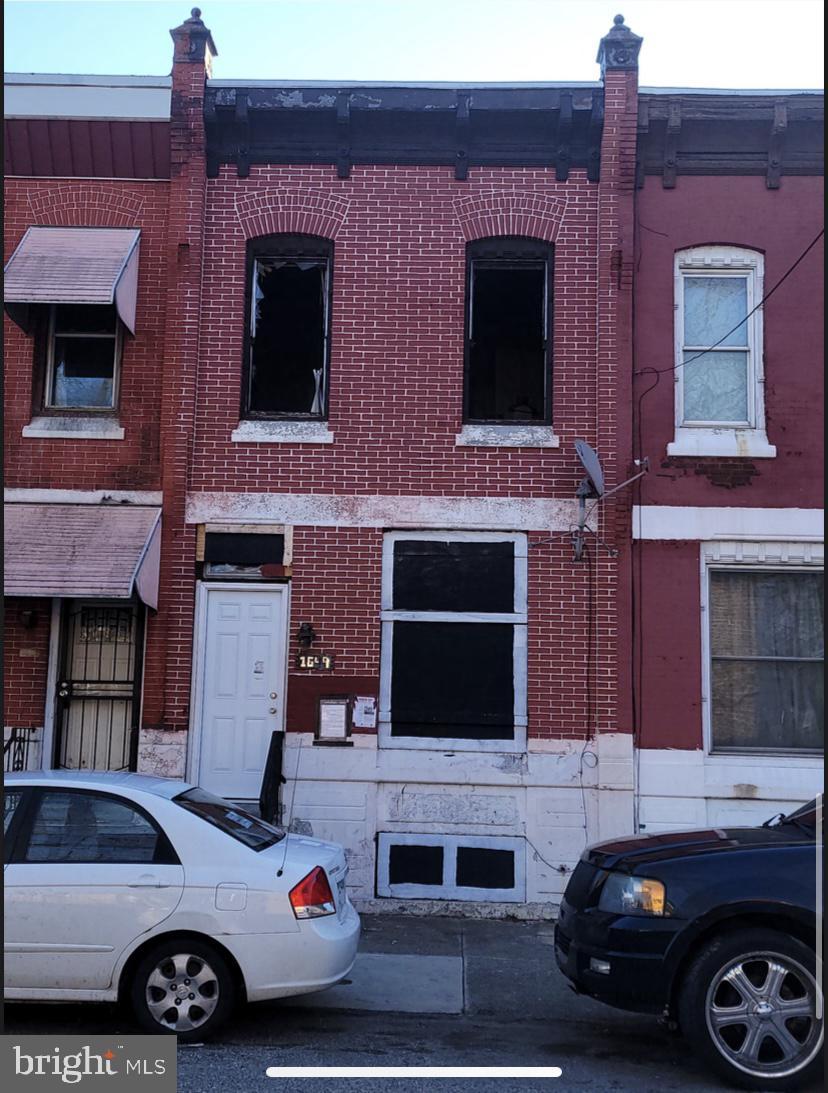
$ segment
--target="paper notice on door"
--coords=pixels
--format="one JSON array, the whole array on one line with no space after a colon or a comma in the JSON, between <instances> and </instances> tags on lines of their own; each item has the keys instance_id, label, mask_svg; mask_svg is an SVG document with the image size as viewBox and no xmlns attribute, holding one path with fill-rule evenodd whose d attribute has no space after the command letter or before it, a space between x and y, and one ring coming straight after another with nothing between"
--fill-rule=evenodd
<instances>
[{"instance_id":1,"label":"paper notice on door","mask_svg":"<svg viewBox=\"0 0 828 1093\"><path fill-rule=\"evenodd\" d=\"M375 696L356 696L354 700L352 720L354 727L371 729L376 728L377 718L377 701Z\"/></svg>"}]
</instances>

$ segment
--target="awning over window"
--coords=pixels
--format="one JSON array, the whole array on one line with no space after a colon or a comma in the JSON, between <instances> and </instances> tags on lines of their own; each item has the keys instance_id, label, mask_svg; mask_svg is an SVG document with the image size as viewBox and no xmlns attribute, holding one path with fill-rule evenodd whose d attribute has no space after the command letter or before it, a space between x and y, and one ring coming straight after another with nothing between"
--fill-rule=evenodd
<instances>
[{"instance_id":1,"label":"awning over window","mask_svg":"<svg viewBox=\"0 0 828 1093\"><path fill-rule=\"evenodd\" d=\"M135 320L140 229L45 227L29 227L5 268L4 301L9 316L25 330L29 328L29 306L33 304L70 304L115 305L119 316L131 333L135 334Z\"/></svg>"},{"instance_id":2,"label":"awning over window","mask_svg":"<svg viewBox=\"0 0 828 1093\"><path fill-rule=\"evenodd\" d=\"M134 589L148 606L157 608L160 552L161 509L154 507L114 504L89 505L12 503L4 505L5 595L68 598L84 597L125 599L131 597Z\"/></svg>"}]
</instances>

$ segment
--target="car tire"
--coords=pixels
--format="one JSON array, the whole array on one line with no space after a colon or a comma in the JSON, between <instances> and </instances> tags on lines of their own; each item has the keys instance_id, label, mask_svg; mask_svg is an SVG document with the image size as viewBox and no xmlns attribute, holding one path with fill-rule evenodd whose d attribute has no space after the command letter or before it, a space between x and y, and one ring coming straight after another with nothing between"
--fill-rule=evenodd
<instances>
[{"instance_id":1,"label":"car tire","mask_svg":"<svg viewBox=\"0 0 828 1093\"><path fill-rule=\"evenodd\" d=\"M203 1041L213 1035L226 1020L234 1008L238 994L229 964L218 948L205 941L184 937L164 940L146 952L133 970L128 986L128 998L136 1019L145 1031L152 1033L173 1033L183 1042Z\"/></svg>"},{"instance_id":2,"label":"car tire","mask_svg":"<svg viewBox=\"0 0 828 1093\"><path fill-rule=\"evenodd\" d=\"M751 1090L803 1090L820 1077L822 1069L823 1020L817 1017L819 989L815 973L815 954L807 945L786 934L772 929L756 928L718 934L708 941L685 974L678 993L678 1018L683 1033L708 1064L733 1084Z\"/></svg>"}]
</instances>

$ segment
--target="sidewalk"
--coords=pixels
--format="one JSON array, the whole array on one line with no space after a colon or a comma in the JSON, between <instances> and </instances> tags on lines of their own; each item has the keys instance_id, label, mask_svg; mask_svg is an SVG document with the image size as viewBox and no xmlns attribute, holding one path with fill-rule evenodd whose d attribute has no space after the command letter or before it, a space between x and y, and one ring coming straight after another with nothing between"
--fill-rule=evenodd
<instances>
[{"instance_id":1,"label":"sidewalk","mask_svg":"<svg viewBox=\"0 0 828 1093\"><path fill-rule=\"evenodd\" d=\"M630 1016L573 993L555 964L551 922L523 922L507 920L475 920L397 915L362 915L363 933L357 960L348 980L325 992L289 1000L291 1006L331 1010L460 1015L495 1016L503 1020L547 1020L566 1013L567 1019L605 1026L623 1025Z\"/></svg>"}]
</instances>

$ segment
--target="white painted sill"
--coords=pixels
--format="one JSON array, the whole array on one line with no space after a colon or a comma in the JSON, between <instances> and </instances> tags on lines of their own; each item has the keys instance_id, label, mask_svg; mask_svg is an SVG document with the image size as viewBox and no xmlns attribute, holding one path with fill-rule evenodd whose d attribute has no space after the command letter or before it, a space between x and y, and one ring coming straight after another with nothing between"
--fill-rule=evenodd
<instances>
[{"instance_id":1,"label":"white painted sill","mask_svg":"<svg viewBox=\"0 0 828 1093\"><path fill-rule=\"evenodd\" d=\"M507 425L464 425L455 439L455 446L505 447L526 448L556 448L560 446L560 439L549 426Z\"/></svg>"},{"instance_id":2,"label":"white painted sill","mask_svg":"<svg viewBox=\"0 0 828 1093\"><path fill-rule=\"evenodd\" d=\"M110 417L97 418L77 415L35 416L22 430L22 437L33 438L86 440L124 440L125 431L116 418Z\"/></svg>"},{"instance_id":3,"label":"white painted sill","mask_svg":"<svg viewBox=\"0 0 828 1093\"><path fill-rule=\"evenodd\" d=\"M269 420L245 420L239 422L238 426L231 434L231 441L238 443L317 444L333 444L334 436L329 430L326 422L273 421Z\"/></svg>"},{"instance_id":4,"label":"white painted sill","mask_svg":"<svg viewBox=\"0 0 828 1093\"><path fill-rule=\"evenodd\" d=\"M775 458L777 448L769 443L765 431L756 429L703 429L677 428L676 439L667 445L668 456L767 458Z\"/></svg>"}]
</instances>

